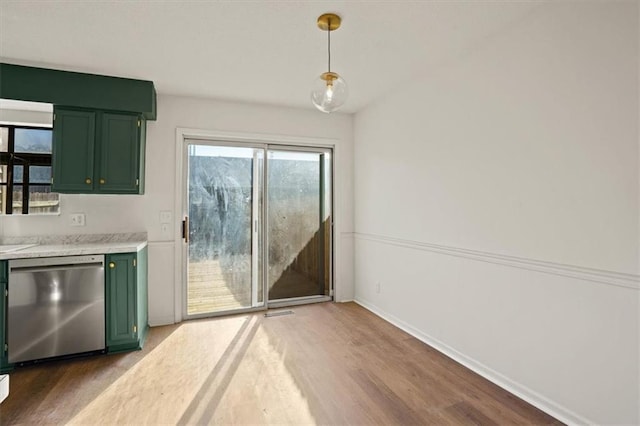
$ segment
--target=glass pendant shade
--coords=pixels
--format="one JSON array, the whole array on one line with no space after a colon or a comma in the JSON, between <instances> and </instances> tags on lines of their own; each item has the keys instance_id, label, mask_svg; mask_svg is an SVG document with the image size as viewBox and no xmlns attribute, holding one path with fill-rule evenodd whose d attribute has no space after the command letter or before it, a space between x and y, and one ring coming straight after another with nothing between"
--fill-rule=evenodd
<instances>
[{"instance_id":1,"label":"glass pendant shade","mask_svg":"<svg viewBox=\"0 0 640 426\"><path fill-rule=\"evenodd\" d=\"M311 94L311 98L314 106L323 112L330 113L340 108L346 101L348 93L345 81L337 73L327 72L320 75L315 82Z\"/></svg>"}]
</instances>

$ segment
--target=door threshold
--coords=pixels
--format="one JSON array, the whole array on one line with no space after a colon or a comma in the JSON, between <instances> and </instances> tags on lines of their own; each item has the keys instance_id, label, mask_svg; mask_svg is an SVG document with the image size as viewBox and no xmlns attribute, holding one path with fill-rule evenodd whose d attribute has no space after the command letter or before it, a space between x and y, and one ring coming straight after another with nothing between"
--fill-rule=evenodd
<instances>
[{"instance_id":1,"label":"door threshold","mask_svg":"<svg viewBox=\"0 0 640 426\"><path fill-rule=\"evenodd\" d=\"M280 299L268 302L268 309L285 307L299 305L309 304L316 303L320 303L332 301L332 296L311 296L292 298L284 299Z\"/></svg>"},{"instance_id":2,"label":"door threshold","mask_svg":"<svg viewBox=\"0 0 640 426\"><path fill-rule=\"evenodd\" d=\"M267 310L267 307L263 305L263 306L233 309L229 310L210 312L195 314L190 314L183 317L183 321L189 320L193 320L211 318L245 314L249 314Z\"/></svg>"},{"instance_id":3,"label":"door threshold","mask_svg":"<svg viewBox=\"0 0 640 426\"><path fill-rule=\"evenodd\" d=\"M273 317L286 315L290 315L294 314L294 311L290 310L284 310L282 311L266 311L268 312L263 315L266 317Z\"/></svg>"}]
</instances>

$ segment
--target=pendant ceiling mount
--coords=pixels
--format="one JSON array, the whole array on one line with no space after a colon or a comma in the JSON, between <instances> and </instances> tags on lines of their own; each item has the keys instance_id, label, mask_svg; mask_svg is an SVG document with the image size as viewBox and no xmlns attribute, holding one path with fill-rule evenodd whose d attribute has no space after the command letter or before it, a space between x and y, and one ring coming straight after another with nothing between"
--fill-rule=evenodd
<instances>
[{"instance_id":1,"label":"pendant ceiling mount","mask_svg":"<svg viewBox=\"0 0 640 426\"><path fill-rule=\"evenodd\" d=\"M341 17L335 14L331 13L327 13L318 17L317 21L317 25L321 30L326 31L333 31L339 28L341 24Z\"/></svg>"}]
</instances>

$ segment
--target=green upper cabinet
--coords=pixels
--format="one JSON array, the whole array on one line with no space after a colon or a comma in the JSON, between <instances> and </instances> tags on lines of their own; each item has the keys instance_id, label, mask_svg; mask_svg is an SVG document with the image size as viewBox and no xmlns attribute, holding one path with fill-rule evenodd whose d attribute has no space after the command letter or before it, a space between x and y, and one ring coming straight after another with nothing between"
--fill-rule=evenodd
<instances>
[{"instance_id":1,"label":"green upper cabinet","mask_svg":"<svg viewBox=\"0 0 640 426\"><path fill-rule=\"evenodd\" d=\"M146 121L141 115L133 113L96 111L55 106L54 115L53 165L53 179L52 190L60 193L143 194L144 190L143 180L144 174L144 142Z\"/></svg>"},{"instance_id":2,"label":"green upper cabinet","mask_svg":"<svg viewBox=\"0 0 640 426\"><path fill-rule=\"evenodd\" d=\"M101 123L100 164L98 182L98 191L112 193L141 193L140 186L140 152L142 147L140 135L140 130L144 123L141 117L134 115L118 113L103 113Z\"/></svg>"},{"instance_id":3,"label":"green upper cabinet","mask_svg":"<svg viewBox=\"0 0 640 426\"><path fill-rule=\"evenodd\" d=\"M56 117L53 136L54 140L52 153L53 159L53 191L58 192L94 192L94 156L96 112L68 110L60 110L56 112Z\"/></svg>"}]
</instances>

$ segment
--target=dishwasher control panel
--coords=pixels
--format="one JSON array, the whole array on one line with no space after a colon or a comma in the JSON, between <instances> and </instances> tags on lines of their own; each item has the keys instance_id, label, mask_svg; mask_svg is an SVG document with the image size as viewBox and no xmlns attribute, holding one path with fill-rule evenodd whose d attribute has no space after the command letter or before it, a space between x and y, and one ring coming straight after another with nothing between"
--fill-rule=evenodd
<instances>
[{"instance_id":1,"label":"dishwasher control panel","mask_svg":"<svg viewBox=\"0 0 640 426\"><path fill-rule=\"evenodd\" d=\"M9 260L8 265L10 270L15 269L38 267L58 266L86 264L104 263L104 255L78 255L74 256L44 257L28 258Z\"/></svg>"}]
</instances>

